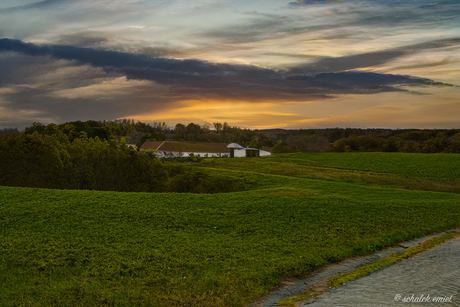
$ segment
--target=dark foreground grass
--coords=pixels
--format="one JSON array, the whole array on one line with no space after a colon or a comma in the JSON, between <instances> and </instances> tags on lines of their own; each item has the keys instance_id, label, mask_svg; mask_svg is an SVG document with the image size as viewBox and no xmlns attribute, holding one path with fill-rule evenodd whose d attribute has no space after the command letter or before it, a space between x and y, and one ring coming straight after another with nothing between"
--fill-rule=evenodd
<instances>
[{"instance_id":1,"label":"dark foreground grass","mask_svg":"<svg viewBox=\"0 0 460 307\"><path fill-rule=\"evenodd\" d=\"M397 242L460 226L460 194L424 192L381 188L346 182L315 180L286 176L249 173L247 168L246 172L217 170L221 174L258 182L259 190L208 195L166 193L162 194L51 190L24 188L0 187L0 306L244 306L280 281L281 277L304 276L327 262L336 261L352 255L363 255Z\"/></svg>"}]
</instances>

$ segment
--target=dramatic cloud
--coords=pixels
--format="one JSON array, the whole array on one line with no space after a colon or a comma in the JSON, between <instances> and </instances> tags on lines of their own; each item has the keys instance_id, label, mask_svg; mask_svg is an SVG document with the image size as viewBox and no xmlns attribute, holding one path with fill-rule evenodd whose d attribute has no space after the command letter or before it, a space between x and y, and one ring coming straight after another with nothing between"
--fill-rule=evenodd
<instances>
[{"instance_id":1,"label":"dramatic cloud","mask_svg":"<svg viewBox=\"0 0 460 307\"><path fill-rule=\"evenodd\" d=\"M331 94L370 93L393 91L402 91L394 86L400 85L443 85L429 80L405 76L383 75L371 73L343 72L339 74L324 73L313 76L297 75L287 77L284 73L265 68L248 65L217 64L198 60L179 60L148 56L144 54L134 54L67 46L53 45L40 46L15 40L0 39L0 50L16 52L31 56L50 56L56 59L75 61L81 65L86 64L102 68L107 72L123 74L129 79L151 80L159 84L175 86L180 91L203 96L208 95L216 95L226 98L230 97L243 99L254 98L288 99L293 100L326 97Z\"/></svg>"},{"instance_id":2,"label":"dramatic cloud","mask_svg":"<svg viewBox=\"0 0 460 307\"><path fill-rule=\"evenodd\" d=\"M80 119L109 119L127 117L148 120L190 121L209 122L217 120L254 127L269 127L282 126L297 127L338 125L343 126L368 125L389 123L393 127L412 125L439 127L455 123L454 112L458 103L460 72L460 2L456 0L395 0L294 1L268 0L264 1L178 0L65 0L5 0L0 3L0 41L0 125L30 125L31 121L56 122ZM406 111L396 112L381 98L389 96ZM421 100L431 107L421 108Z\"/></svg>"},{"instance_id":3,"label":"dramatic cloud","mask_svg":"<svg viewBox=\"0 0 460 307\"><path fill-rule=\"evenodd\" d=\"M384 64L390 61L402 56L437 48L441 48L453 46L460 46L460 36L452 38L437 40L386 50L353 55L334 58L324 58L310 64L302 65L296 67L290 70L296 73L306 73L331 72L336 72L366 67L370 67Z\"/></svg>"}]
</instances>

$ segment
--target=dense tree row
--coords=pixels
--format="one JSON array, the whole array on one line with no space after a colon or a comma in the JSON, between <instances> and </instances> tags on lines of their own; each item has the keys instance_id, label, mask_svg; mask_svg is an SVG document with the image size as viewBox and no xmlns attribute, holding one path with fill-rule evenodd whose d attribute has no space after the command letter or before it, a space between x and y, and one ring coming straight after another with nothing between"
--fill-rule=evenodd
<instances>
[{"instance_id":1,"label":"dense tree row","mask_svg":"<svg viewBox=\"0 0 460 307\"><path fill-rule=\"evenodd\" d=\"M74 136L70 137L63 133L50 135L40 134L36 131L32 134L26 133L0 138L0 185L9 186L67 189L79 189L142 192L191 192L204 193L227 192L244 188L237 182L224 178L211 178L205 174L191 172L179 165L166 165L146 152L114 144L107 140L102 140L98 137L89 138L85 132L81 132L79 137Z\"/></svg>"},{"instance_id":2,"label":"dense tree row","mask_svg":"<svg viewBox=\"0 0 460 307\"><path fill-rule=\"evenodd\" d=\"M0 139L0 171L3 175L0 179L0 185L49 188L130 191L164 191L167 173L158 160L150 158L146 155L130 149L118 149L109 142L98 138L89 138L83 131L79 137L72 136L71 138L64 134L45 135L35 132L31 134L25 134Z\"/></svg>"},{"instance_id":3,"label":"dense tree row","mask_svg":"<svg viewBox=\"0 0 460 307\"><path fill-rule=\"evenodd\" d=\"M123 120L105 121L97 121L91 120L83 122L80 121L68 122L58 125L52 123L47 125L46 126L40 123L35 123L30 127L25 128L24 133L29 134L36 132L47 135L60 134L66 134L72 140L79 137L81 132L85 132L88 137L91 138L97 137L103 140L109 140L115 137L121 138L119 137L129 136L131 132L141 132L152 135L157 134L166 135L164 134L173 133L174 130L170 129L165 122L154 122L153 125L132 120L122 119Z\"/></svg>"}]
</instances>

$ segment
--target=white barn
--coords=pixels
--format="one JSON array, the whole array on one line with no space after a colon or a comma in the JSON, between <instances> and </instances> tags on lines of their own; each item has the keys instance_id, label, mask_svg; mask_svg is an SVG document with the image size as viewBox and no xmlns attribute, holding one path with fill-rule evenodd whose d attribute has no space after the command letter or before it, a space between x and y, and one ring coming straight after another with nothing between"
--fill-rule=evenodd
<instances>
[{"instance_id":1,"label":"white barn","mask_svg":"<svg viewBox=\"0 0 460 307\"><path fill-rule=\"evenodd\" d=\"M196 156L199 155L202 157L223 157L229 155L229 150L226 143L218 143L196 142L189 142L167 141L147 141L141 146L141 150L150 150L152 149L157 151L157 157L187 157L192 154Z\"/></svg>"},{"instance_id":2,"label":"white barn","mask_svg":"<svg viewBox=\"0 0 460 307\"><path fill-rule=\"evenodd\" d=\"M161 141L147 141L141 146L141 150L156 150L158 157L187 157L192 154L196 156L199 155L202 157L255 157L271 155L270 152L254 148L245 148L238 144L234 143L229 144L223 143L193 142L162 141Z\"/></svg>"},{"instance_id":3,"label":"white barn","mask_svg":"<svg viewBox=\"0 0 460 307\"><path fill-rule=\"evenodd\" d=\"M253 157L266 156L271 155L271 153L267 151L255 148L245 148L238 144L234 143L231 143L226 146L228 147L230 151L229 156L232 157Z\"/></svg>"}]
</instances>

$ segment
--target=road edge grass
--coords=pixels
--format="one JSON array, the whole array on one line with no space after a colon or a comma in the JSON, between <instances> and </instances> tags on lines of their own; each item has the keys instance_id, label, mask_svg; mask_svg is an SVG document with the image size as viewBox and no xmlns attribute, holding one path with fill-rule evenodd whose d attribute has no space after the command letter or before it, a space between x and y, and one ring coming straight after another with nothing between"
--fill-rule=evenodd
<instances>
[{"instance_id":1,"label":"road edge grass","mask_svg":"<svg viewBox=\"0 0 460 307\"><path fill-rule=\"evenodd\" d=\"M278 306L295 307L297 302L306 301L321 296L331 289L339 286L347 282L367 275L371 273L393 264L410 258L435 247L450 240L460 236L460 232L456 231L452 231L442 235L425 241L415 246L409 248L398 254L392 254L375 262L365 265L350 272L334 276L326 280L328 286L323 290L317 290L315 286L316 284L308 288L302 293L296 296L290 297L279 301Z\"/></svg>"}]
</instances>

